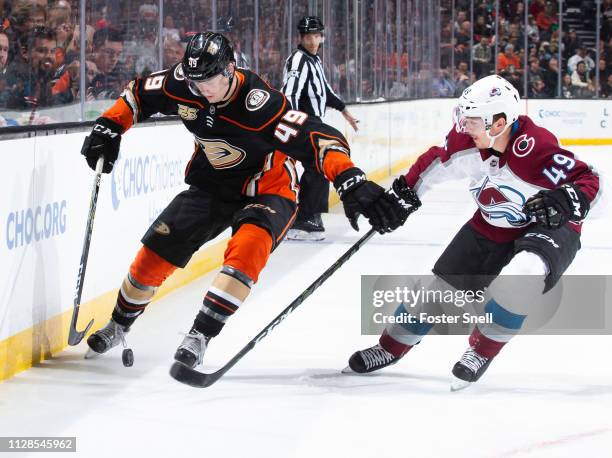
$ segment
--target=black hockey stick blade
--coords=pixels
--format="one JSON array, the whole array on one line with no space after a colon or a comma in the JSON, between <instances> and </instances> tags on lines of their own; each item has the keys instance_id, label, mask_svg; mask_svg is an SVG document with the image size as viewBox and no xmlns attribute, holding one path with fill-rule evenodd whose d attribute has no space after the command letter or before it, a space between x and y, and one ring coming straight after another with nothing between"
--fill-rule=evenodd
<instances>
[{"instance_id":1,"label":"black hockey stick blade","mask_svg":"<svg viewBox=\"0 0 612 458\"><path fill-rule=\"evenodd\" d=\"M202 373L183 364L178 362L174 362L170 370L170 374L175 380L193 387L203 388L211 386L236 364L241 359L248 353L307 298L317 289L354 254L377 232L371 228L366 234L353 245L306 289L289 305L236 354L233 358L217 371L212 373Z\"/></svg>"},{"instance_id":2,"label":"black hockey stick blade","mask_svg":"<svg viewBox=\"0 0 612 458\"><path fill-rule=\"evenodd\" d=\"M99 192L102 171L104 163L104 158L101 154L96 165L95 176L90 201L90 205L85 234L75 292L73 307L73 311L68 338L68 344L72 346L79 344L90 329L93 324L94 320L92 319L83 331L77 331L77 324L85 274L86 270L95 214Z\"/></svg>"},{"instance_id":3,"label":"black hockey stick blade","mask_svg":"<svg viewBox=\"0 0 612 458\"><path fill-rule=\"evenodd\" d=\"M198 388L204 388L213 384L218 378L215 373L208 374L197 371L179 362L175 362L171 365L170 374L175 380L187 385Z\"/></svg>"},{"instance_id":4,"label":"black hockey stick blade","mask_svg":"<svg viewBox=\"0 0 612 458\"><path fill-rule=\"evenodd\" d=\"M68 344L72 346L78 345L89 331L95 321L92 318L83 331L78 331L76 327L78 319L78 306L73 311L69 333L68 340Z\"/></svg>"}]
</instances>

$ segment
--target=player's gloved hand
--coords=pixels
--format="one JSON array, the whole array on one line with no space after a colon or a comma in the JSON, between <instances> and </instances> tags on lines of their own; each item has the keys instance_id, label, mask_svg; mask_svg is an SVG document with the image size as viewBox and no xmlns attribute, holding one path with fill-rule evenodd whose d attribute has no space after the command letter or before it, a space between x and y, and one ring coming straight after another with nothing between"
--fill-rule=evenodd
<instances>
[{"instance_id":1,"label":"player's gloved hand","mask_svg":"<svg viewBox=\"0 0 612 458\"><path fill-rule=\"evenodd\" d=\"M359 230L357 221L360 214L364 215L376 231L380 233L390 232L402 225L407 217L407 212L399 203L397 196L388 193L379 185L366 179L364 172L357 168L350 168L339 174L334 181L334 185L343 203L345 214L354 230Z\"/></svg>"},{"instance_id":2,"label":"player's gloved hand","mask_svg":"<svg viewBox=\"0 0 612 458\"><path fill-rule=\"evenodd\" d=\"M398 203L407 212L402 222L402 225L410 214L416 211L422 204L416 193L407 184L405 176L401 175L393 181L391 188L386 192L388 193L396 198Z\"/></svg>"},{"instance_id":3,"label":"player's gloved hand","mask_svg":"<svg viewBox=\"0 0 612 458\"><path fill-rule=\"evenodd\" d=\"M527 200L523 207L523 212L529 217L535 217L536 221L539 225L549 229L557 229L563 226L569 221L577 222L583 220L587 215L590 208L590 203L582 191L576 186L572 184L566 184L558 188L551 190L544 190L539 192Z\"/></svg>"},{"instance_id":4,"label":"player's gloved hand","mask_svg":"<svg viewBox=\"0 0 612 458\"><path fill-rule=\"evenodd\" d=\"M87 162L90 168L95 170L97 161L100 155L104 155L104 160L103 173L110 173L118 156L123 128L118 124L106 118L101 117L97 119L90 135L86 137L81 150L81 154L85 156Z\"/></svg>"}]
</instances>

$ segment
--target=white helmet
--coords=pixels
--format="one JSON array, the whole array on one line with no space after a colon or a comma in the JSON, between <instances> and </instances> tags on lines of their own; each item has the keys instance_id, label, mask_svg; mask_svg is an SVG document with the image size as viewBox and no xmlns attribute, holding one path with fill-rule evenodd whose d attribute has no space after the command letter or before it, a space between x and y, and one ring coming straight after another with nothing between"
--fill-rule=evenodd
<instances>
[{"instance_id":1,"label":"white helmet","mask_svg":"<svg viewBox=\"0 0 612 458\"><path fill-rule=\"evenodd\" d=\"M484 129L490 141L489 148L493 146L494 140L498 137L517 120L520 112L520 97L518 91L506 80L498 75L490 75L479 80L464 90L458 101L454 114L457 132L465 132L465 118L480 118L484 123ZM503 131L494 137L490 135L490 130L493 124L493 116L504 113L506 120L506 126Z\"/></svg>"}]
</instances>

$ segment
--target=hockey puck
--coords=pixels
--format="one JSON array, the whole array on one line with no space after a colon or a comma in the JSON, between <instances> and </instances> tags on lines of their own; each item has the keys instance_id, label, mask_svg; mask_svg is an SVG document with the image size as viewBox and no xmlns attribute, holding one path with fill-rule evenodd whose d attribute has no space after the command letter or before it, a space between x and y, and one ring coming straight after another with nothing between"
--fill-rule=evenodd
<instances>
[{"instance_id":1,"label":"hockey puck","mask_svg":"<svg viewBox=\"0 0 612 458\"><path fill-rule=\"evenodd\" d=\"M129 367L133 366L134 361L134 357L132 349L128 348L127 348L123 350L122 355L122 360L124 367Z\"/></svg>"}]
</instances>

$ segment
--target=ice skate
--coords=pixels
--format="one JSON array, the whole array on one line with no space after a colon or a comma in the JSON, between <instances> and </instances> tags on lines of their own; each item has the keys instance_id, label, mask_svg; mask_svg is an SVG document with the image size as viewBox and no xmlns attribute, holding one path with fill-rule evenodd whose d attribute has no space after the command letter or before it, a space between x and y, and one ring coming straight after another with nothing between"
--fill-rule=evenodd
<instances>
[{"instance_id":1,"label":"ice skate","mask_svg":"<svg viewBox=\"0 0 612 458\"><path fill-rule=\"evenodd\" d=\"M107 325L90 335L87 340L89 348L85 356L86 359L92 358L100 354L105 353L117 345L122 344L124 348L127 348L127 344L124 336L129 332L129 327L125 327L116 323L112 318Z\"/></svg>"},{"instance_id":2,"label":"ice skate","mask_svg":"<svg viewBox=\"0 0 612 458\"><path fill-rule=\"evenodd\" d=\"M374 346L354 353L349 360L349 365L341 372L346 374L355 373L361 374L373 372L396 363L402 357L396 357L392 354L380 346L380 343Z\"/></svg>"},{"instance_id":3,"label":"ice skate","mask_svg":"<svg viewBox=\"0 0 612 458\"><path fill-rule=\"evenodd\" d=\"M191 368L195 368L197 366L202 364L204 354L207 348L210 337L205 336L197 331L192 329L188 334L186 334L181 344L177 349L174 356L175 360Z\"/></svg>"},{"instance_id":4,"label":"ice skate","mask_svg":"<svg viewBox=\"0 0 612 458\"><path fill-rule=\"evenodd\" d=\"M482 376L487 369L493 358L487 358L477 353L473 347L469 347L458 362L454 366L452 370L453 375L453 379L451 382L451 391L458 391L468 387Z\"/></svg>"},{"instance_id":5,"label":"ice skate","mask_svg":"<svg viewBox=\"0 0 612 458\"><path fill-rule=\"evenodd\" d=\"M298 218L287 233L287 240L304 241L320 241L325 239L325 230L320 213L312 216L312 217L305 219Z\"/></svg>"}]
</instances>

